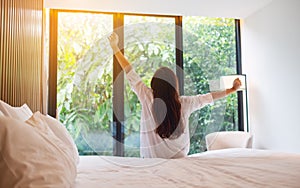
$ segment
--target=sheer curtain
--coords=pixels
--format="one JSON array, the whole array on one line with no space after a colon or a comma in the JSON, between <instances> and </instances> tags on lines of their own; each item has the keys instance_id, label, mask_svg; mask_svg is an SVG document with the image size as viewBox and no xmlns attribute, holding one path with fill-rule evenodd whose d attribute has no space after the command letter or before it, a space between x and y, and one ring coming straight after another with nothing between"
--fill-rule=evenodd
<instances>
[{"instance_id":1,"label":"sheer curtain","mask_svg":"<svg viewBox=\"0 0 300 188\"><path fill-rule=\"evenodd\" d=\"M43 36L44 27L43 4L43 0L1 0L0 21L1 19L0 48L0 99L8 103L13 106L19 106L27 102L32 111L39 111L45 114L47 109L46 107L47 93L46 73L43 58Z\"/></svg>"}]
</instances>

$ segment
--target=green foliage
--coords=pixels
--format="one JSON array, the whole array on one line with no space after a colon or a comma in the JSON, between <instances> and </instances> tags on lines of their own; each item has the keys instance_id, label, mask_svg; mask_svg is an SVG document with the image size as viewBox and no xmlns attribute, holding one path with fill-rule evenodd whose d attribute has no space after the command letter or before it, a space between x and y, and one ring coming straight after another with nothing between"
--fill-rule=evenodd
<instances>
[{"instance_id":1,"label":"green foliage","mask_svg":"<svg viewBox=\"0 0 300 188\"><path fill-rule=\"evenodd\" d=\"M58 50L58 95L57 100L60 120L64 123L75 140L81 154L85 154L85 150L89 152L95 150L87 140L94 132L110 131L110 127L112 122L112 85L108 83L112 83L112 60L106 57L111 56L107 43L105 44L106 40L99 40L99 36L102 36L107 33L111 32L112 24L112 16L100 16L91 14L67 13L59 13ZM112 150L112 142L109 147L99 150ZM97 138L100 144L102 138Z\"/></svg>"},{"instance_id":2,"label":"green foliage","mask_svg":"<svg viewBox=\"0 0 300 188\"><path fill-rule=\"evenodd\" d=\"M106 35L112 32L112 15L61 13L59 17L58 86L58 107L60 119L66 126L75 140L81 154L94 154L111 155L113 148L113 140L111 136L111 129L113 112L112 101L113 80L112 75L112 53L106 38ZM183 19L184 84L184 95L191 95L209 92L209 80L217 79L221 76L236 73L235 51L234 19L189 17ZM142 17L127 16L126 21L124 46L125 54L143 80L148 86L155 70L161 66L166 66L175 70L175 32L174 19L170 18ZM226 99L218 101L212 106L208 106L192 114L190 118L191 146L190 153L200 152L205 150L204 136L208 133L217 130L235 130L237 118L237 95L230 95ZM125 113L125 156L139 156L139 134L141 105L125 80L125 101L124 105Z\"/></svg>"}]
</instances>

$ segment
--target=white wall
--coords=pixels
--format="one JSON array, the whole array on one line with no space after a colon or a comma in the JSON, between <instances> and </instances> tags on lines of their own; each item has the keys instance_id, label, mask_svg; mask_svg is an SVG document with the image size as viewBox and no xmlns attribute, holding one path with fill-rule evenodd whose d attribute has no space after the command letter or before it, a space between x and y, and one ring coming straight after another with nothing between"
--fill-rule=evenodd
<instances>
[{"instance_id":1,"label":"white wall","mask_svg":"<svg viewBox=\"0 0 300 188\"><path fill-rule=\"evenodd\" d=\"M273 0L269 5L247 17L243 20L242 27L242 47L243 69L246 74L248 79L250 126L251 132L254 133L254 147L261 148L300 153L300 71L300 0Z\"/></svg>"}]
</instances>

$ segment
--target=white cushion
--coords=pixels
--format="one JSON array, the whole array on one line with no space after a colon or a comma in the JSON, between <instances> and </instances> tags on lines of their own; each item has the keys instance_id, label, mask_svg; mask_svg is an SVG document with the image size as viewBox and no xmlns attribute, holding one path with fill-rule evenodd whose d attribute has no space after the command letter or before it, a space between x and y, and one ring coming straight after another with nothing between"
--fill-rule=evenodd
<instances>
[{"instance_id":1,"label":"white cushion","mask_svg":"<svg viewBox=\"0 0 300 188\"><path fill-rule=\"evenodd\" d=\"M35 113L32 117L25 122L4 116L0 116L0 173L1 171L0 180L0 187L73 187L76 176L76 163L72 157L72 153L64 143L59 139L55 135L44 121L40 117L40 113Z\"/></svg>"},{"instance_id":2,"label":"white cushion","mask_svg":"<svg viewBox=\"0 0 300 188\"><path fill-rule=\"evenodd\" d=\"M228 148L251 148L252 146L252 134L247 132L241 131L224 131L222 132L214 132L207 135L206 134L205 140L206 138L206 144L207 150L227 149Z\"/></svg>"},{"instance_id":3,"label":"white cushion","mask_svg":"<svg viewBox=\"0 0 300 188\"><path fill-rule=\"evenodd\" d=\"M1 100L0 101L0 111L6 116L10 117L23 121L25 121L30 118L33 114L29 107L28 108L27 104L23 104L21 107L14 107L8 104Z\"/></svg>"}]
</instances>

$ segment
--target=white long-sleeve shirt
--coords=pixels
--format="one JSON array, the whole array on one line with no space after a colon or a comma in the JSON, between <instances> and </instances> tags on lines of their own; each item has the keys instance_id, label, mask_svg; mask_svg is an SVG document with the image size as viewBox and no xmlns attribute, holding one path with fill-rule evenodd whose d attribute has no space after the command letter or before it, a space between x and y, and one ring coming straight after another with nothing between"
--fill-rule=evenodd
<instances>
[{"instance_id":1,"label":"white long-sleeve shirt","mask_svg":"<svg viewBox=\"0 0 300 188\"><path fill-rule=\"evenodd\" d=\"M175 139L163 139L155 132L156 126L152 110L153 101L154 101L152 89L146 86L142 81L139 75L134 71L136 70L132 69L126 74L126 76L132 89L135 93L141 103L142 108L140 124L140 156L147 158L178 158L187 156L189 149L190 145L189 124L189 117L192 112L205 106L205 105L213 103L213 99L210 93L202 95L201 94L193 96L180 96L181 108L181 122L185 128L184 133Z\"/></svg>"}]
</instances>

